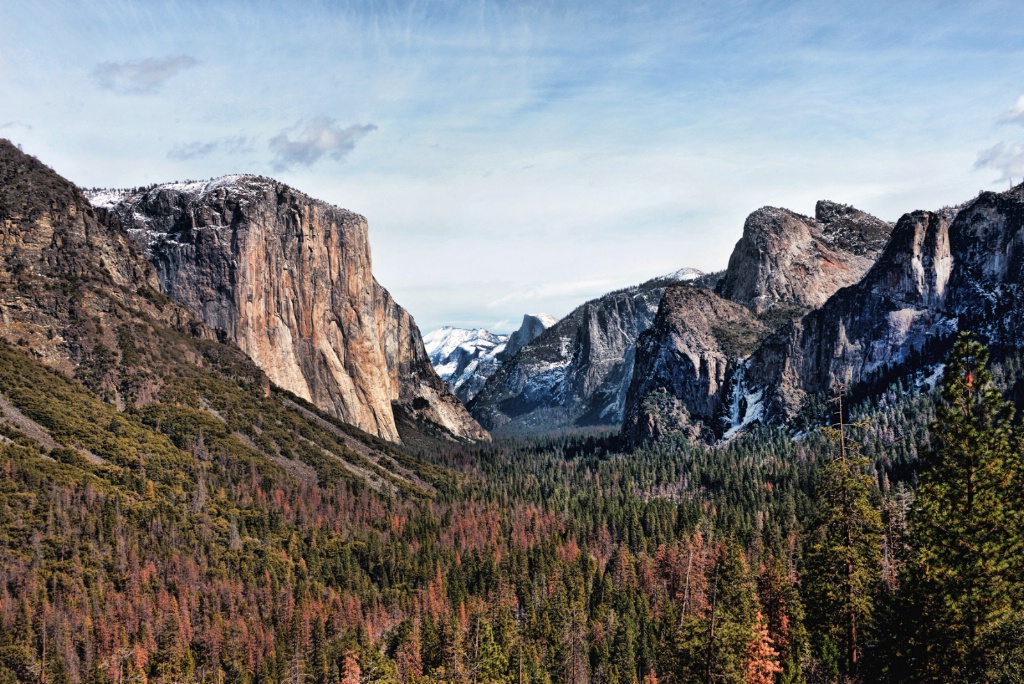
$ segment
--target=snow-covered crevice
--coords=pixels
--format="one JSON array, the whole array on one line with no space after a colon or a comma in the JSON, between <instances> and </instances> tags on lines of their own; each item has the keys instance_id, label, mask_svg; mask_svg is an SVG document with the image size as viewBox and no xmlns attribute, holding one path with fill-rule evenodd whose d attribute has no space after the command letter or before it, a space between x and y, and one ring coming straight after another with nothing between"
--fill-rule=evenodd
<instances>
[{"instance_id":1,"label":"snow-covered crevice","mask_svg":"<svg viewBox=\"0 0 1024 684\"><path fill-rule=\"evenodd\" d=\"M730 386L730 392L728 398L728 419L727 428L722 436L722 440L729 440L741 433L754 423L761 421L764 414L764 388L755 388L749 387L746 378L746 362L741 362L735 370Z\"/></svg>"}]
</instances>

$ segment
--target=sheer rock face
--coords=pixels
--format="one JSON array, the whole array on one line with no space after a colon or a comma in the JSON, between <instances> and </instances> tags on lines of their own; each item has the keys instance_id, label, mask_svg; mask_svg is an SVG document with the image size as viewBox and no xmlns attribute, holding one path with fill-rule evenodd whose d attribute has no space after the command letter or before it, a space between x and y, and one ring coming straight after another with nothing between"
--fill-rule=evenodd
<instances>
[{"instance_id":1,"label":"sheer rock face","mask_svg":"<svg viewBox=\"0 0 1024 684\"><path fill-rule=\"evenodd\" d=\"M651 328L640 335L637 345L633 376L626 399L623 435L631 444L660 439L671 433L681 432L691 438L711 441L722 435L729 382L738 358L748 354L764 334L765 328L748 309L706 290L683 285L674 285L666 290Z\"/></svg>"},{"instance_id":2,"label":"sheer rock face","mask_svg":"<svg viewBox=\"0 0 1024 684\"><path fill-rule=\"evenodd\" d=\"M525 346L537 338L548 328L557 323L557 319L545 313L525 314L521 325L519 329L511 333L500 356L502 362L514 356Z\"/></svg>"},{"instance_id":3,"label":"sheer rock face","mask_svg":"<svg viewBox=\"0 0 1024 684\"><path fill-rule=\"evenodd\" d=\"M749 361L748 381L764 388L769 400L769 414L785 419L796 414L806 393L828 391L836 380L851 386L870 381L889 370L938 359L944 343L959 330L978 331L989 344L1019 349L1024 339L1024 188L1019 186L1005 193L984 193L958 211L916 212L902 216L884 253L860 283L837 293L822 307L770 338Z\"/></svg>"},{"instance_id":4,"label":"sheer rock face","mask_svg":"<svg viewBox=\"0 0 1024 684\"><path fill-rule=\"evenodd\" d=\"M897 224L887 249L860 283L839 291L823 306L776 333L749 360L747 376L749 383L766 387L770 398L770 413L786 417L794 416L807 392L828 392L836 381L854 385L889 367L898 366L926 345L930 336L946 334L957 325L945 309L952 262L949 237L949 216L920 211L905 215Z\"/></svg>"},{"instance_id":5,"label":"sheer rock face","mask_svg":"<svg viewBox=\"0 0 1024 684\"><path fill-rule=\"evenodd\" d=\"M487 436L432 370L414 321L373 278L365 218L316 200L272 180L249 176L233 176L206 182L161 185L138 193L94 194L93 202L117 216L154 265L162 290L239 346L277 385L337 415L341 419L388 440L400 441L392 405L396 401L418 418L438 424L460 438L481 439Z\"/></svg>"},{"instance_id":6,"label":"sheer rock face","mask_svg":"<svg viewBox=\"0 0 1024 684\"><path fill-rule=\"evenodd\" d=\"M511 432L548 430L576 426L617 426L621 424L626 392L632 377L635 346L638 335L650 326L668 281L658 280L616 292L587 302L547 329L502 365L470 404L471 413L487 428Z\"/></svg>"},{"instance_id":7,"label":"sheer rock face","mask_svg":"<svg viewBox=\"0 0 1024 684\"><path fill-rule=\"evenodd\" d=\"M892 225L852 207L827 201L818 201L814 219L785 209L766 206L754 212L746 219L743 235L732 252L726 274L716 288L717 293L760 314L779 304L805 309L819 307L840 288L855 284L870 268L888 240Z\"/></svg>"}]
</instances>

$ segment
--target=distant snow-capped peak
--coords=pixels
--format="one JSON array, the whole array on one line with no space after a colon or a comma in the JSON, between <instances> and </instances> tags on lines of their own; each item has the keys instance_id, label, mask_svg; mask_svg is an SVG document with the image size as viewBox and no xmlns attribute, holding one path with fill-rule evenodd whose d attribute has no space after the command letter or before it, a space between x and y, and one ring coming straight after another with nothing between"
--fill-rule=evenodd
<instances>
[{"instance_id":1,"label":"distant snow-capped peak","mask_svg":"<svg viewBox=\"0 0 1024 684\"><path fill-rule=\"evenodd\" d=\"M704 275L704 272L694 268L684 267L672 273L668 274L663 278L666 280L673 280L681 282L685 282L694 280Z\"/></svg>"}]
</instances>

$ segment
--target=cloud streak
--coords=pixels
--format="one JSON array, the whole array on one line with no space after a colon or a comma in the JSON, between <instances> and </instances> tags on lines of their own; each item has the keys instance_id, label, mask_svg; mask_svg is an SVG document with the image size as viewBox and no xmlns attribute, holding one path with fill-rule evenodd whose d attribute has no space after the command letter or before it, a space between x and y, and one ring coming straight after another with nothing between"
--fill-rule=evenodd
<instances>
[{"instance_id":1,"label":"cloud streak","mask_svg":"<svg viewBox=\"0 0 1024 684\"><path fill-rule=\"evenodd\" d=\"M139 95L153 94L159 91L166 82L181 72L196 65L198 61L187 55L178 55L164 58L150 58L126 62L107 62L98 64L92 71L93 78L99 88L120 94Z\"/></svg>"},{"instance_id":2,"label":"cloud streak","mask_svg":"<svg viewBox=\"0 0 1024 684\"><path fill-rule=\"evenodd\" d=\"M343 128L335 120L324 117L315 117L290 129L295 132L300 127L293 140L286 129L269 141L269 146L274 155L273 164L275 171L282 171L294 166L304 166L309 167L324 157L340 161L353 151L357 142L370 132L377 130L377 126L372 124L354 124Z\"/></svg>"},{"instance_id":3,"label":"cloud streak","mask_svg":"<svg viewBox=\"0 0 1024 684\"><path fill-rule=\"evenodd\" d=\"M605 278L600 279L590 279L545 283L535 287L516 291L502 296L489 302L485 307L492 309L498 308L510 302L528 302L558 298L588 297L599 296L611 288L613 284L612 280Z\"/></svg>"},{"instance_id":4,"label":"cloud streak","mask_svg":"<svg viewBox=\"0 0 1024 684\"><path fill-rule=\"evenodd\" d=\"M1010 180L1014 177L1020 178L1024 176L1024 145L1016 144L1010 145L1000 142L992 147L979 152L974 167L978 169L988 168L1002 171L1002 176L997 180L1002 181Z\"/></svg>"},{"instance_id":5,"label":"cloud streak","mask_svg":"<svg viewBox=\"0 0 1024 684\"><path fill-rule=\"evenodd\" d=\"M1002 123L1013 123L1024 124L1024 95L1020 95L1012 107L1000 117L999 122Z\"/></svg>"},{"instance_id":6,"label":"cloud streak","mask_svg":"<svg viewBox=\"0 0 1024 684\"><path fill-rule=\"evenodd\" d=\"M254 148L248 137L240 136L238 137L227 137L211 141L197 141L189 143L182 143L174 146L167 153L167 158L181 161L205 158L215 153L236 154L248 152Z\"/></svg>"}]
</instances>

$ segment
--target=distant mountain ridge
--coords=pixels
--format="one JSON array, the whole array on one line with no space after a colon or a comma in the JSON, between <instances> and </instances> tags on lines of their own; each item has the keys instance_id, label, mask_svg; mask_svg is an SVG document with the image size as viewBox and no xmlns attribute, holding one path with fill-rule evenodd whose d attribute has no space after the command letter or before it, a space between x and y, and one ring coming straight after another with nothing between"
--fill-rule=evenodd
<instances>
[{"instance_id":1,"label":"distant mountain ridge","mask_svg":"<svg viewBox=\"0 0 1024 684\"><path fill-rule=\"evenodd\" d=\"M436 373L446 382L458 398L467 404L501 363L497 358L505 349L508 335L496 335L484 329L465 329L446 326L424 335L425 348Z\"/></svg>"},{"instance_id":2,"label":"distant mountain ridge","mask_svg":"<svg viewBox=\"0 0 1024 684\"><path fill-rule=\"evenodd\" d=\"M484 386L489 378L494 375L504 362L515 355L522 347L535 339L546 329L557 322L557 318L545 313L524 315L520 328L508 335L496 335L484 329L467 329L445 326L428 334L424 339L428 355L435 370L463 403L468 404Z\"/></svg>"},{"instance_id":3,"label":"distant mountain ridge","mask_svg":"<svg viewBox=\"0 0 1024 684\"><path fill-rule=\"evenodd\" d=\"M637 337L651 325L666 287L672 284L701 277L703 273L694 269L683 269L638 285L621 289L585 303L547 329L504 362L469 404L470 411L486 429L510 432L535 432L577 427L617 427L621 424L627 390L632 376L633 358Z\"/></svg>"}]
</instances>

